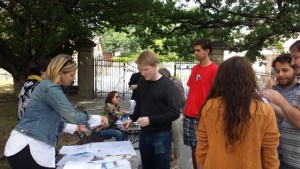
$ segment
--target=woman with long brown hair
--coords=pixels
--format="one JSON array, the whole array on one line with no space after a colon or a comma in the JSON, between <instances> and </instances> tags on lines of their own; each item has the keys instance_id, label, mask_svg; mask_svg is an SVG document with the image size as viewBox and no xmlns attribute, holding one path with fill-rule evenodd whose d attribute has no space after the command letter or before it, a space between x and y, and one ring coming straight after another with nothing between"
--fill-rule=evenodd
<instances>
[{"instance_id":1,"label":"woman with long brown hair","mask_svg":"<svg viewBox=\"0 0 300 169\"><path fill-rule=\"evenodd\" d=\"M275 114L271 106L263 102L259 94L254 72L250 61L244 57L232 57L225 61L220 65L216 75L211 89L203 106L200 111L200 120L197 132L198 141L197 150L197 158L198 168L213 169L242 169L278 169L279 163L277 152L277 147L279 143L279 134L276 123Z\"/></svg>"}]
</instances>

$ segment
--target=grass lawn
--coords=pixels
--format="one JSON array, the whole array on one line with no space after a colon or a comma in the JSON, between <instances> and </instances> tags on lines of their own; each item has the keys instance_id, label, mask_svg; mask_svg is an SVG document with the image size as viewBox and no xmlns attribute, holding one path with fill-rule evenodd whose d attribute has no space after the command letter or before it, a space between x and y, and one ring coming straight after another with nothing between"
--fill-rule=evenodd
<instances>
[{"instance_id":1,"label":"grass lawn","mask_svg":"<svg viewBox=\"0 0 300 169\"><path fill-rule=\"evenodd\" d=\"M16 125L17 119L17 105L18 101L16 97L13 94L13 81L14 80L10 79L5 80L1 79L0 82L0 129L0 133L1 137L0 138L0 156L2 156L4 149L5 144L8 138L11 131L14 127ZM5 159L1 159L3 160L0 160L0 168L3 169L10 169L9 165Z\"/></svg>"},{"instance_id":2,"label":"grass lawn","mask_svg":"<svg viewBox=\"0 0 300 169\"><path fill-rule=\"evenodd\" d=\"M6 142L12 129L15 127L17 120L17 115L18 99L14 96L13 91L13 84L12 80L0 80L0 137L0 157L2 156ZM74 143L74 142L78 140L78 137L74 135L63 133L59 138L58 148L59 147L63 145L70 145ZM0 160L0 169L10 169L6 159L5 158Z\"/></svg>"},{"instance_id":3,"label":"grass lawn","mask_svg":"<svg viewBox=\"0 0 300 169\"><path fill-rule=\"evenodd\" d=\"M0 94L9 94L13 93L13 79L11 78L7 79L0 79Z\"/></svg>"},{"instance_id":4,"label":"grass lawn","mask_svg":"<svg viewBox=\"0 0 300 169\"><path fill-rule=\"evenodd\" d=\"M1 134L0 141L0 156L2 156L4 149L5 144L8 138L11 131L15 126L17 121L17 99L11 94L0 94L0 136ZM0 168L3 169L8 169L10 168L5 159L1 159L3 160L0 160Z\"/></svg>"}]
</instances>

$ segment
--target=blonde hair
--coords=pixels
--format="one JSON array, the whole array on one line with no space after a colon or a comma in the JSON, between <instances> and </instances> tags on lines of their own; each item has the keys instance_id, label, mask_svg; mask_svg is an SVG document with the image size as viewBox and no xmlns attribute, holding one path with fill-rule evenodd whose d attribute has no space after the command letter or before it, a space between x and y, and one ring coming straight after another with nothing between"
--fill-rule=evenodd
<instances>
[{"instance_id":1,"label":"blonde hair","mask_svg":"<svg viewBox=\"0 0 300 169\"><path fill-rule=\"evenodd\" d=\"M157 55L156 54L152 52L147 50L147 51L142 52L137 59L135 63L139 65L148 65L153 66L158 63Z\"/></svg>"},{"instance_id":2,"label":"blonde hair","mask_svg":"<svg viewBox=\"0 0 300 169\"><path fill-rule=\"evenodd\" d=\"M60 78L59 73L61 72L65 74L66 73L68 73L72 71L76 71L78 67L76 63L74 61L70 55L64 54L60 54L58 55L52 59L51 60L48 66L46 73L47 78L53 82L53 83L57 84L60 82Z\"/></svg>"}]
</instances>

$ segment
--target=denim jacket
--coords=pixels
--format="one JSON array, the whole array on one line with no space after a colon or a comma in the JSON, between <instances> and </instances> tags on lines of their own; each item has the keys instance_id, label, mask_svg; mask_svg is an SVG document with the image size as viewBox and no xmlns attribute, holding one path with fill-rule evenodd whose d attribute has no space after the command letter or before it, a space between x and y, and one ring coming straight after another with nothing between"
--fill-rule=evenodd
<instances>
[{"instance_id":1,"label":"denim jacket","mask_svg":"<svg viewBox=\"0 0 300 169\"><path fill-rule=\"evenodd\" d=\"M21 119L17 125L15 129L16 130L30 137L41 141L53 146L55 146L57 141L57 137L64 128L64 120L76 124L86 124L90 117L87 113L79 112L75 109L66 97L59 85L55 84L48 79L44 79L40 84L36 86L30 98L23 117Z\"/></svg>"}]
</instances>

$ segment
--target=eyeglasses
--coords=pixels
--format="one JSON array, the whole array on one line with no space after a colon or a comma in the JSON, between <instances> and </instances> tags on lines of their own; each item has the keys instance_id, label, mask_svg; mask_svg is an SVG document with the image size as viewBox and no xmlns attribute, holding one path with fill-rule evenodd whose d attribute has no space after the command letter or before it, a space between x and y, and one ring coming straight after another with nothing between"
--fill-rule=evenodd
<instances>
[{"instance_id":1,"label":"eyeglasses","mask_svg":"<svg viewBox=\"0 0 300 169\"><path fill-rule=\"evenodd\" d=\"M66 55L67 59L67 60L63 65L60 70L61 71L63 67L64 67L69 63L73 64L74 62L73 58L72 57L68 55L67 57Z\"/></svg>"}]
</instances>

